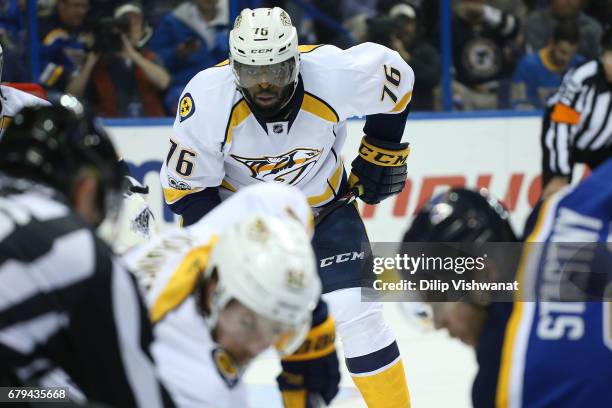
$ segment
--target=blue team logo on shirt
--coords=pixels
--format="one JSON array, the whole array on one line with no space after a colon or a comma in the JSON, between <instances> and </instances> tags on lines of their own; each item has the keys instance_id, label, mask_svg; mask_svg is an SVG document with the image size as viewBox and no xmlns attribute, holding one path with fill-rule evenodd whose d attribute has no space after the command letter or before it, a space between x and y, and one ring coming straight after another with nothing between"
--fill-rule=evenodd
<instances>
[{"instance_id":1,"label":"blue team logo on shirt","mask_svg":"<svg viewBox=\"0 0 612 408\"><path fill-rule=\"evenodd\" d=\"M179 105L179 112L180 123L192 116L195 112L195 104L193 99L190 93L186 93L181 99Z\"/></svg>"}]
</instances>

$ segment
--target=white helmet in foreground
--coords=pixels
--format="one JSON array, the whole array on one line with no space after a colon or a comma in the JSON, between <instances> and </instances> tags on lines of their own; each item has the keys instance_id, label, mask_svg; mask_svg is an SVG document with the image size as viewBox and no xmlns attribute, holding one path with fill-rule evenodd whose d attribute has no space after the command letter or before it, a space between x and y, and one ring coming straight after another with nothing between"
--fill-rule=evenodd
<instances>
[{"instance_id":1,"label":"white helmet in foreground","mask_svg":"<svg viewBox=\"0 0 612 408\"><path fill-rule=\"evenodd\" d=\"M290 17L284 10L278 7L272 8L244 9L236 19L229 37L230 57L232 68L237 84L250 106L264 116L272 116L280 111L291 98L297 86L299 70L299 55L297 30L292 24ZM279 101L272 106L262 106L256 103L254 93L257 86L263 83L282 89L282 94Z\"/></svg>"},{"instance_id":2,"label":"white helmet in foreground","mask_svg":"<svg viewBox=\"0 0 612 408\"><path fill-rule=\"evenodd\" d=\"M234 299L264 318L281 324L284 329L277 348L281 354L291 354L300 346L310 328L311 316L321 294L321 284L318 276L314 252L308 235L303 225L294 219L284 219L263 215L249 215L222 234L212 252L204 275L205 279L211 277L216 270L218 281L210 300L209 327L215 327L220 312Z\"/></svg>"}]
</instances>

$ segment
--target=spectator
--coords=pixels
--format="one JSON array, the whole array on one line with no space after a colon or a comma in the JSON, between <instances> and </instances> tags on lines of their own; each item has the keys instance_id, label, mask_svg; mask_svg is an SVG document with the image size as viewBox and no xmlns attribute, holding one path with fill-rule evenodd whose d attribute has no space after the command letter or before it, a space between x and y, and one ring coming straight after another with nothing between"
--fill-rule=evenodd
<instances>
[{"instance_id":1,"label":"spectator","mask_svg":"<svg viewBox=\"0 0 612 408\"><path fill-rule=\"evenodd\" d=\"M597 58L599 51L598 47L602 31L601 25L593 18L582 12L582 0L551 0L550 6L546 8L534 11L530 13L526 21L524 30L527 44L529 51L539 50L548 44L552 35L554 26L561 20L572 20L576 22L580 31L580 41L578 49L578 53L583 54L587 59Z\"/></svg>"},{"instance_id":2,"label":"spectator","mask_svg":"<svg viewBox=\"0 0 612 408\"><path fill-rule=\"evenodd\" d=\"M87 46L92 46L93 38L89 32L85 29L84 24L89 5L87 0L57 0L55 12L50 16L41 20L39 25L41 37L40 59L42 70L39 79L42 85L50 90L62 93L66 90L70 91L69 83L82 74L81 68L85 60Z\"/></svg>"},{"instance_id":3,"label":"spectator","mask_svg":"<svg viewBox=\"0 0 612 408\"><path fill-rule=\"evenodd\" d=\"M0 2L0 45L4 49L5 64L3 68L4 80L7 82L27 82L31 79L26 67L25 60L27 49L25 45L25 38L23 13L26 3L22 0L6 0Z\"/></svg>"},{"instance_id":4,"label":"spectator","mask_svg":"<svg viewBox=\"0 0 612 408\"><path fill-rule=\"evenodd\" d=\"M516 58L516 45L515 41L519 33L520 24L518 18L486 4L484 0L461 0L454 9L453 24L453 63L456 74L453 84L453 93L456 100L460 100L464 109L497 109L500 105L500 101L504 99L497 97L504 85L509 84Z\"/></svg>"},{"instance_id":5,"label":"spectator","mask_svg":"<svg viewBox=\"0 0 612 408\"><path fill-rule=\"evenodd\" d=\"M171 76L171 84L164 101L167 111L175 113L179 97L187 82L199 71L210 67L227 58L229 52L228 45L228 24L229 18L227 1L209 0L192 0L183 3L163 17L156 29L150 43L150 47L161 59Z\"/></svg>"},{"instance_id":6,"label":"spectator","mask_svg":"<svg viewBox=\"0 0 612 408\"><path fill-rule=\"evenodd\" d=\"M106 117L143 117L160 117L166 115L163 105L161 92L168 88L170 81L170 76L163 66L155 61L155 55L144 47L151 34L150 28L145 27L142 8L137 4L128 3L118 7L115 11L113 20L103 20L96 31L96 42L95 51L90 52L83 70L87 74L81 76L82 80L73 84L73 94L79 97L86 93L98 115Z\"/></svg>"},{"instance_id":7,"label":"spectator","mask_svg":"<svg viewBox=\"0 0 612 408\"><path fill-rule=\"evenodd\" d=\"M412 105L412 110L433 110L433 89L438 85L441 75L440 58L436 49L423 38L416 19L417 15L415 9L410 5L401 3L393 7L389 12L389 16L394 19L395 30L391 37L390 48L397 50L404 60L409 63L418 79L415 83Z\"/></svg>"},{"instance_id":8,"label":"spectator","mask_svg":"<svg viewBox=\"0 0 612 408\"><path fill-rule=\"evenodd\" d=\"M585 61L584 57L576 53L580 37L579 31L575 22L571 21L557 23L550 44L536 53L532 53L524 57L519 63L513 75L512 92L512 107L525 110L543 108L547 99L554 93L561 84L562 76L570 67L574 67Z\"/></svg>"},{"instance_id":9,"label":"spectator","mask_svg":"<svg viewBox=\"0 0 612 408\"><path fill-rule=\"evenodd\" d=\"M10 42L15 42L24 26L23 15L23 11L25 7L25 0L4 0L0 2L0 39L2 39L5 46L11 46Z\"/></svg>"}]
</instances>

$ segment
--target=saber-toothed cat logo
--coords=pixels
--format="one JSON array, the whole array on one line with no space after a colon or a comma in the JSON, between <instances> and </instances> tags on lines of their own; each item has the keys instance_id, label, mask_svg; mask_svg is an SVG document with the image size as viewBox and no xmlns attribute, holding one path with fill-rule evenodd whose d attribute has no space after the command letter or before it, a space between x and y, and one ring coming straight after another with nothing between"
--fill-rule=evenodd
<instances>
[{"instance_id":1,"label":"saber-toothed cat logo","mask_svg":"<svg viewBox=\"0 0 612 408\"><path fill-rule=\"evenodd\" d=\"M252 177L262 181L268 181L272 180L289 184L296 184L302 180L309 172L314 167L322 152L320 149L301 148L297 148L286 153L281 154L277 156L269 156L249 158L232 155L230 156L249 168Z\"/></svg>"}]
</instances>

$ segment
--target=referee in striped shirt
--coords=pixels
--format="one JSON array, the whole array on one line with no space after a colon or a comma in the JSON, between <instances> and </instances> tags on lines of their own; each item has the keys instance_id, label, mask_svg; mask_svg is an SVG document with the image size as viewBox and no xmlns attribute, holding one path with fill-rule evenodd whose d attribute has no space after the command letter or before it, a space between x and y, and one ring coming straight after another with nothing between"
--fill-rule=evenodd
<instances>
[{"instance_id":1,"label":"referee in striped shirt","mask_svg":"<svg viewBox=\"0 0 612 408\"><path fill-rule=\"evenodd\" d=\"M109 247L96 236L93 228L121 202L121 175L116 165L117 156L109 137L94 120L81 115L83 108L73 97L63 96L63 105L26 108L15 116L0 144L0 384L6 386L24 385L47 386L70 383L77 385L72 396L79 396L81 400L120 407L157 407L173 405L157 378L149 350L153 334L134 279L113 255Z\"/></svg>"},{"instance_id":2,"label":"referee in striped shirt","mask_svg":"<svg viewBox=\"0 0 612 408\"><path fill-rule=\"evenodd\" d=\"M574 163L586 163L592 170L612 155L612 26L607 29L602 38L600 58L583 64L568 72L565 76L561 86L555 95L549 99L544 117L541 141L543 152L543 197L545 198L571 181L572 171Z\"/></svg>"}]
</instances>

